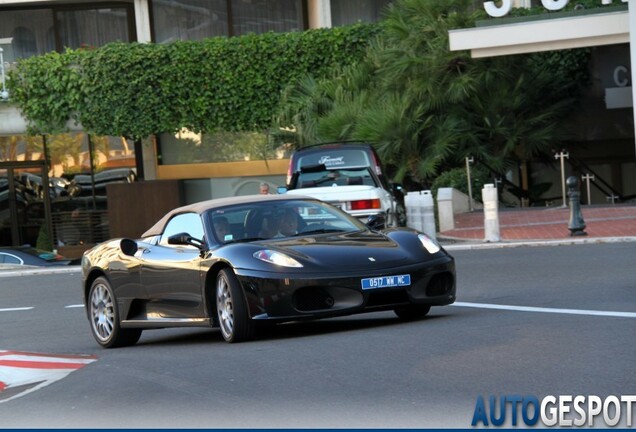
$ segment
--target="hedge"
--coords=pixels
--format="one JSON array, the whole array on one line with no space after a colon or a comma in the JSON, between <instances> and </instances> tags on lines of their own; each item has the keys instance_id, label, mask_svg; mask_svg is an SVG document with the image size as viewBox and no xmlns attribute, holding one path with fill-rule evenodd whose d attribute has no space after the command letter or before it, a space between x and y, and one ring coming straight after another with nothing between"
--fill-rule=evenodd
<instances>
[{"instance_id":1,"label":"hedge","mask_svg":"<svg viewBox=\"0 0 636 432\"><path fill-rule=\"evenodd\" d=\"M290 83L308 72L317 77L325 76L336 68L356 62L363 57L369 42L380 30L379 24L358 24L350 26L290 33L269 33L228 38L219 37L198 41L179 41L167 44L111 43L96 49L84 48L61 53L53 52L21 60L10 72L8 84L12 103L17 105L27 120L30 134L56 133L63 132L67 121L73 119L80 122L85 131L98 135L125 136L131 138L142 138L156 133L175 132L185 127L193 131L252 131L268 129L278 105L281 91Z\"/></svg>"}]
</instances>

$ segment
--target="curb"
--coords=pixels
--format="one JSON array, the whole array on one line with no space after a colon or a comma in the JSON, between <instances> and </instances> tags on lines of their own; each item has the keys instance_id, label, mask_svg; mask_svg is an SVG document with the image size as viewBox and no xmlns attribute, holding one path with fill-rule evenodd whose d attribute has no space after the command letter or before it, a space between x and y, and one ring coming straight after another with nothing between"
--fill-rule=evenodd
<instances>
[{"instance_id":1,"label":"curb","mask_svg":"<svg viewBox=\"0 0 636 432\"><path fill-rule=\"evenodd\" d=\"M23 266L0 266L0 277L12 277L26 275L34 275L57 274L79 273L81 270L81 266L47 267Z\"/></svg>"},{"instance_id":2,"label":"curb","mask_svg":"<svg viewBox=\"0 0 636 432\"><path fill-rule=\"evenodd\" d=\"M477 250L526 247L563 246L587 244L623 243L632 242L636 242L636 236L616 237L600 237L547 240L532 240L510 241L503 240L499 242L494 242L478 241L442 236L438 236L437 240L444 249L448 251L459 250ZM54 267L12 266L6 266L0 265L0 277L12 277L24 275L34 275L79 273L82 266Z\"/></svg>"},{"instance_id":3,"label":"curb","mask_svg":"<svg viewBox=\"0 0 636 432\"><path fill-rule=\"evenodd\" d=\"M547 239L531 240L510 241L503 240L499 242L474 241L463 239L447 237L439 237L437 241L447 250L464 250L487 249L509 248L518 247L558 246L576 245L585 244L618 243L636 242L636 236L628 236L626 237L602 237L559 239L545 240Z\"/></svg>"}]
</instances>

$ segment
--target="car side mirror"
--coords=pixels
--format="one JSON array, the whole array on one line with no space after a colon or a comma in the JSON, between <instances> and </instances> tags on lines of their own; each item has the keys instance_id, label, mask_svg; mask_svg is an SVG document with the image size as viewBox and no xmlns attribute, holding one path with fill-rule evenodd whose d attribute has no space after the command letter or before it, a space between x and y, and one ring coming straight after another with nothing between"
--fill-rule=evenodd
<instances>
[{"instance_id":1,"label":"car side mirror","mask_svg":"<svg viewBox=\"0 0 636 432\"><path fill-rule=\"evenodd\" d=\"M384 216L382 215L372 215L368 217L366 224L366 225L369 229L374 230L382 230L386 228L386 220Z\"/></svg>"},{"instance_id":2,"label":"car side mirror","mask_svg":"<svg viewBox=\"0 0 636 432\"><path fill-rule=\"evenodd\" d=\"M138 245L135 241L130 239L125 238L120 241L120 248L123 253L128 256L134 256L138 249Z\"/></svg>"},{"instance_id":3,"label":"car side mirror","mask_svg":"<svg viewBox=\"0 0 636 432\"><path fill-rule=\"evenodd\" d=\"M175 245L186 245L193 246L199 249L203 249L203 241L198 239L194 238L187 233L183 232L183 233L174 234L168 238L168 244Z\"/></svg>"},{"instance_id":4,"label":"car side mirror","mask_svg":"<svg viewBox=\"0 0 636 432\"><path fill-rule=\"evenodd\" d=\"M277 189L277 193L280 194L285 194L287 191L287 187L285 186L278 186Z\"/></svg>"}]
</instances>

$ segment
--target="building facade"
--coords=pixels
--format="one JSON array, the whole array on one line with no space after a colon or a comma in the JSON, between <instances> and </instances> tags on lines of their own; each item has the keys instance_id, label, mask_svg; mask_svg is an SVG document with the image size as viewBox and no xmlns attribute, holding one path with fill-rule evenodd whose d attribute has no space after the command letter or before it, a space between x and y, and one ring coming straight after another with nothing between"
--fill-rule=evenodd
<instances>
[{"instance_id":1,"label":"building facade","mask_svg":"<svg viewBox=\"0 0 636 432\"><path fill-rule=\"evenodd\" d=\"M26 122L14 106L0 101L0 245L35 243L45 225L55 246L79 246L103 240L99 230L86 230L89 235L68 245L62 241L61 227L73 221L88 226L108 225L105 219L105 188L98 188L101 180L129 181L135 178L150 180L178 180L182 182L185 202L258 192L259 183L266 181L275 189L284 183L288 153L275 151L264 160L260 149L268 137L258 133L202 135L184 131L175 135L163 135L139 142L131 142L121 137L98 137L86 135L79 126L69 123L70 133L52 136L26 136ZM218 36L237 36L249 33L290 32L379 20L389 0L129 0L107 1L45 0L0 0L0 46L3 56L3 65L8 68L16 60L55 51L62 52L67 48L98 47L114 41L167 43L179 40L197 40ZM201 143L208 140L224 143L228 151L191 154L182 150L185 143ZM82 211L78 220L76 209L79 205ZM44 160L49 162L45 169Z\"/></svg>"},{"instance_id":2,"label":"building facade","mask_svg":"<svg viewBox=\"0 0 636 432\"><path fill-rule=\"evenodd\" d=\"M579 179L583 204L598 204L628 202L636 202L636 154L633 101L633 60L636 56L636 29L636 9L636 0L601 0L577 4L574 8L566 11L568 0L534 0L523 3L544 9L543 13L534 16L514 17L508 16L514 2L506 0L499 2L483 2L482 6L491 17L471 28L453 30L449 33L450 49L460 51L469 50L474 58L521 54L564 49L587 48L591 50L590 70L592 85L583 97L579 111L572 116L571 124L564 125L571 137L567 149L555 148L555 156L566 155L565 176L576 175ZM558 163L553 166L535 163L531 171L553 185L546 195L558 198L562 196L562 181Z\"/></svg>"},{"instance_id":3,"label":"building facade","mask_svg":"<svg viewBox=\"0 0 636 432\"><path fill-rule=\"evenodd\" d=\"M58 243L57 227L66 223L74 214L61 190L69 190L68 178L76 174L71 190L75 191L74 206L82 198L84 224L95 226L105 225L103 196L95 193L95 185L109 175L127 181L136 177L148 180L179 180L182 184L186 202L257 192L260 182L268 182L273 189L284 183L289 154L282 151L272 153L264 160L259 150L268 137L255 133L203 136L186 131L173 135L163 135L137 143L118 137L91 137L70 123L71 133L56 136L32 137L25 136L26 122L11 104L0 103L0 245L34 243L43 223L40 217L29 218L23 203L41 200L42 211L37 214L49 215L45 222L54 244ZM499 2L475 1L475 6L486 9L493 19L474 28L453 30L449 35L451 50L469 50L474 57L517 54L548 50L587 47L592 49L591 70L594 82L574 120L576 131L569 149L568 175L587 176L588 182L581 180L584 203L602 203L634 199L636 195L636 172L631 59L633 55L631 27L635 27L632 1L599 0L599 8L587 10L582 7L564 14L561 10L568 0L504 0ZM108 1L46 0L0 0L0 46L7 68L15 60L67 48L98 47L113 41L167 43L179 40L197 40L217 36L237 36L249 33L302 31L308 29L378 21L390 0L130 0ZM538 175L553 185L546 197L560 197L562 172L552 166L537 163L530 167L530 175ZM227 144L233 151L192 155L182 150L187 142L200 143L205 140L216 140ZM505 15L513 7L545 7L551 13L511 20ZM520 184L523 175L511 170L507 180ZM94 235L82 241L90 243L102 240ZM87 172L104 174L86 177ZM546 198L546 206L554 203Z\"/></svg>"}]
</instances>

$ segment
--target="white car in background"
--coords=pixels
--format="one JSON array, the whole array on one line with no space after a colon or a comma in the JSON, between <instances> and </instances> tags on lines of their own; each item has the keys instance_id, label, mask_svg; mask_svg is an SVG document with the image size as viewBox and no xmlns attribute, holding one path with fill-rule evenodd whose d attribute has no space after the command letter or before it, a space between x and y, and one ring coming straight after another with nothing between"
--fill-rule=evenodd
<instances>
[{"instance_id":1,"label":"white car in background","mask_svg":"<svg viewBox=\"0 0 636 432\"><path fill-rule=\"evenodd\" d=\"M283 191L289 194L309 196L331 204L364 221L370 216L380 215L385 217L387 226L405 226L406 220L403 201L398 199L402 188L398 185L390 186L384 177L377 155L370 144L356 143L334 143L307 147L297 150L291 157L288 171L287 184Z\"/></svg>"}]
</instances>

